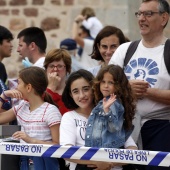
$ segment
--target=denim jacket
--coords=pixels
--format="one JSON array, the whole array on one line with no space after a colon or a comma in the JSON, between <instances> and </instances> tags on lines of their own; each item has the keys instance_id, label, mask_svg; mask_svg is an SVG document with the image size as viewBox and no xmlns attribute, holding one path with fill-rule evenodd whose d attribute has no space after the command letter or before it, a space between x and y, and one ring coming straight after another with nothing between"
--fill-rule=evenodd
<instances>
[{"instance_id":1,"label":"denim jacket","mask_svg":"<svg viewBox=\"0 0 170 170\"><path fill-rule=\"evenodd\" d=\"M112 148L119 148L123 146L126 140L130 135L132 131L130 131L126 133L123 126L124 118L124 108L122 104L117 100L110 106L110 111L106 114L102 114L104 113L103 106L103 100L101 100L98 104L92 111L91 115L89 117L86 129L85 142L85 146L89 147L93 147Z\"/></svg>"}]
</instances>

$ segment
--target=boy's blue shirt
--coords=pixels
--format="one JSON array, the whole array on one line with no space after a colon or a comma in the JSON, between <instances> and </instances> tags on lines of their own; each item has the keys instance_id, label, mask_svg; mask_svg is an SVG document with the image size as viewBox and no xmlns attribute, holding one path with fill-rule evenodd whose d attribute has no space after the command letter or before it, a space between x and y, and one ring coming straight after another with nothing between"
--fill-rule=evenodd
<instances>
[{"instance_id":1,"label":"boy's blue shirt","mask_svg":"<svg viewBox=\"0 0 170 170\"><path fill-rule=\"evenodd\" d=\"M86 130L85 141L85 146L92 147L112 148L118 148L123 147L127 139L130 135L132 131L125 131L124 126L123 128L124 116L124 108L122 104L117 100L110 106L110 111L106 114L102 114L104 113L103 108L103 100L101 100L98 104L92 111L91 115L89 117ZM107 97L107 101L108 99L110 97Z\"/></svg>"}]
</instances>

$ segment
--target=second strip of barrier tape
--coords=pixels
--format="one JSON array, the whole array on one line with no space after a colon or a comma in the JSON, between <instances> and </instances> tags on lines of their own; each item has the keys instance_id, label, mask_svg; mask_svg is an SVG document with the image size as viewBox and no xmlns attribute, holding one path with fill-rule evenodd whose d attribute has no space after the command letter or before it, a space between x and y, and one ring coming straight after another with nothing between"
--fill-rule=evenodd
<instances>
[{"instance_id":1,"label":"second strip of barrier tape","mask_svg":"<svg viewBox=\"0 0 170 170\"><path fill-rule=\"evenodd\" d=\"M100 148L88 147L68 146L52 145L30 144L12 143L10 143L4 142L0 143L0 154L21 155L35 156L46 157L67 158L73 159L90 160L98 161L115 162L128 163L135 164L148 165L161 166L170 167L170 153L166 152L149 151L139 150L118 149L112 148Z\"/></svg>"}]
</instances>

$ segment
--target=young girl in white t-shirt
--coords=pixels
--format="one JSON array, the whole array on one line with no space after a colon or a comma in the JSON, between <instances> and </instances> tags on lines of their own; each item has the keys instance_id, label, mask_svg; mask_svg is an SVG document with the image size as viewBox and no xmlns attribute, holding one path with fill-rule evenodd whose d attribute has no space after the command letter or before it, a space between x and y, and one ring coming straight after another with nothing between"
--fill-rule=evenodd
<instances>
[{"instance_id":1,"label":"young girl in white t-shirt","mask_svg":"<svg viewBox=\"0 0 170 170\"><path fill-rule=\"evenodd\" d=\"M59 128L61 117L61 115L58 109L53 102L52 98L45 92L48 84L48 80L46 74L44 70L38 67L32 66L34 67L29 67L24 69L19 72L18 84L17 89L5 91L1 94L0 99L0 109L6 101L7 103L8 97L22 99L20 103L9 110L5 111L1 109L0 118L0 124L8 123L13 120L17 119L18 125L21 125L21 131L18 131L13 134L13 138L21 139L20 140L21 143L40 144L51 144L49 145L59 144ZM33 157L34 166L34 170L41 170L39 169L48 170L59 170L58 162L56 158ZM25 170L22 165L23 162L21 162L21 170Z\"/></svg>"}]
</instances>

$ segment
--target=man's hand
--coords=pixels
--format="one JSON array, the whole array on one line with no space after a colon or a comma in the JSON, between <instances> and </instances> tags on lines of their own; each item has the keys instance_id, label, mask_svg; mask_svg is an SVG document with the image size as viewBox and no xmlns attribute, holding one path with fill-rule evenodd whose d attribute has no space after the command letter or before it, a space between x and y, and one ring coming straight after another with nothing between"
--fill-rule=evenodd
<instances>
[{"instance_id":1,"label":"man's hand","mask_svg":"<svg viewBox=\"0 0 170 170\"><path fill-rule=\"evenodd\" d=\"M149 89L149 83L145 81L141 80L130 80L129 82L134 93L137 99L141 99L145 96L145 92L146 94L148 87Z\"/></svg>"},{"instance_id":2,"label":"man's hand","mask_svg":"<svg viewBox=\"0 0 170 170\"><path fill-rule=\"evenodd\" d=\"M96 161L96 164L94 165L88 165L86 166L96 168L93 170L110 170L113 166L113 164L108 162L102 162Z\"/></svg>"},{"instance_id":3,"label":"man's hand","mask_svg":"<svg viewBox=\"0 0 170 170\"><path fill-rule=\"evenodd\" d=\"M81 22L86 18L81 15L78 15L75 19L76 22Z\"/></svg>"}]
</instances>

